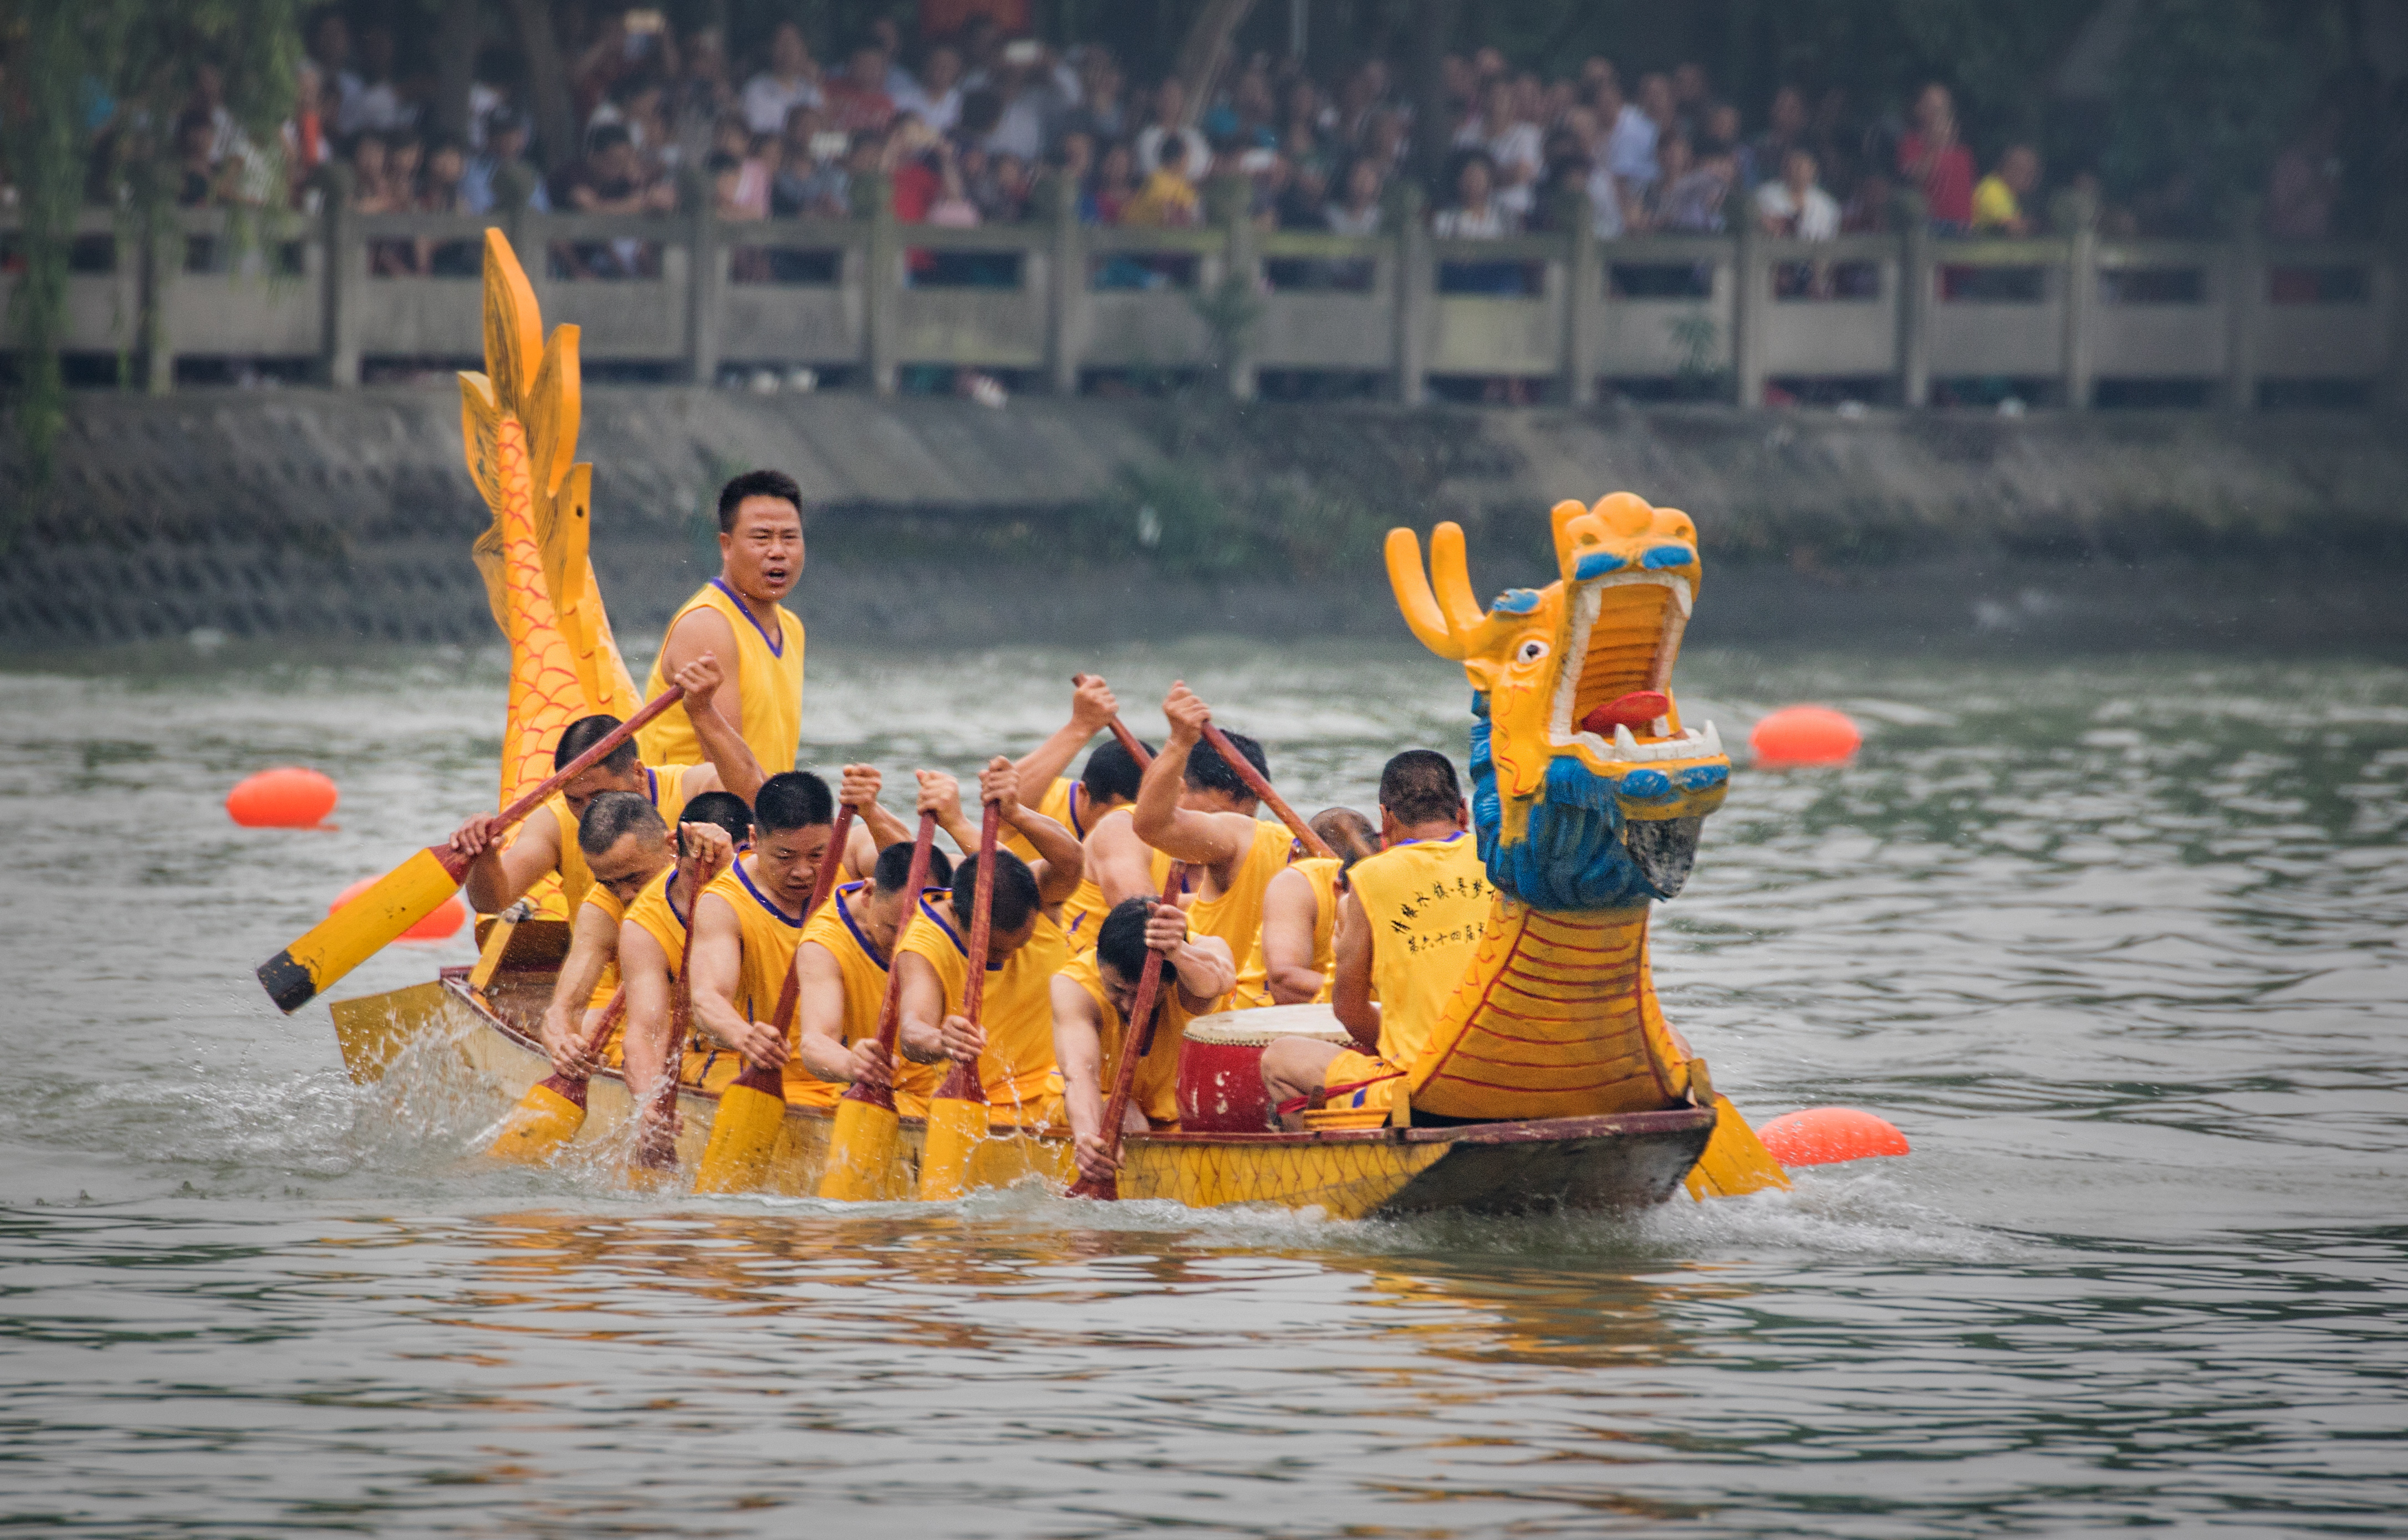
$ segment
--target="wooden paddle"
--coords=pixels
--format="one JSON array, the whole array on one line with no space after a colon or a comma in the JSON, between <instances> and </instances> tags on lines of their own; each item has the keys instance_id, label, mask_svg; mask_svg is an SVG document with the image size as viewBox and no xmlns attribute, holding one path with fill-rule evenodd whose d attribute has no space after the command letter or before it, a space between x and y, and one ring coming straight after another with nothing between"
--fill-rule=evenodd
<instances>
[{"instance_id":1,"label":"wooden paddle","mask_svg":"<svg viewBox=\"0 0 2408 1540\"><path fill-rule=\"evenodd\" d=\"M656 1171L673 1169L676 1163L675 1143L679 1125L678 1107L684 1046L692 1022L691 962L698 905L706 882L696 881L689 893L678 976L672 995L670 1030L665 1054L664 1081L640 1115L634 1160L636 1167ZM681 860L685 854L682 828L678 831L678 849ZM665 888L664 900L674 917L674 905Z\"/></svg>"},{"instance_id":2,"label":"wooden paddle","mask_svg":"<svg viewBox=\"0 0 2408 1540\"><path fill-rule=\"evenodd\" d=\"M1284 801L1267 779L1216 725L1207 721L1201 734L1254 794L1275 813L1312 855L1339 860L1337 852Z\"/></svg>"},{"instance_id":3,"label":"wooden paddle","mask_svg":"<svg viewBox=\"0 0 2408 1540\"><path fill-rule=\"evenodd\" d=\"M872 1201L889 1194L887 1177L900 1129L891 1087L878 1087L857 1079L839 1100L818 1195L831 1201ZM900 1018L901 944L926 883L937 823L933 811L921 814L906 886L906 910L897 927L877 1030L878 1052L892 1066Z\"/></svg>"},{"instance_id":4,"label":"wooden paddle","mask_svg":"<svg viewBox=\"0 0 2408 1540\"><path fill-rule=\"evenodd\" d=\"M459 891L471 861L439 843L421 850L257 968L256 975L275 1004L287 1014L296 1010L415 924ZM638 731L682 699L683 688L673 685L578 757L501 811L495 821L495 836L513 827L576 777L611 754ZM575 838L574 829L562 831L563 839Z\"/></svg>"},{"instance_id":5,"label":"wooden paddle","mask_svg":"<svg viewBox=\"0 0 2408 1540\"><path fill-rule=\"evenodd\" d=\"M928 1111L918 1196L929 1202L957 1198L967 1186L968 1162L975 1146L986 1136L989 1125L989 1105L977 1062L954 1062L932 1100ZM999 830L999 804L991 801L984 803L961 1013L973 1025L981 1024L986 964L991 947L993 890Z\"/></svg>"},{"instance_id":6,"label":"wooden paddle","mask_svg":"<svg viewBox=\"0 0 2408 1540\"><path fill-rule=\"evenodd\" d=\"M750 1190L764 1181L782 1127L785 1106L782 1066L750 1066L722 1091L709 1142L697 1171L695 1189L698 1192L727 1192ZM829 843L816 868L813 891L802 917L805 926L835 889L855 808L841 804L831 829ZM794 1039L799 992L799 942L785 975L771 1022L790 1047Z\"/></svg>"},{"instance_id":7,"label":"wooden paddle","mask_svg":"<svg viewBox=\"0 0 2408 1540\"><path fill-rule=\"evenodd\" d=\"M497 1131L486 1152L492 1158L532 1165L549 1161L580 1131L588 1112L589 1076L554 1073L532 1086ZM624 986L614 991L602 1015L580 1047L580 1057L590 1060L600 1048L625 1011Z\"/></svg>"},{"instance_id":8,"label":"wooden paddle","mask_svg":"<svg viewBox=\"0 0 2408 1540\"><path fill-rule=\"evenodd\" d=\"M1166 954L1149 948L1123 1032L1122 1051L1112 1088L1104 1106L1101 1133L1109 1157L1117 1163L1123 1145L1125 1112L1133 1089L1136 1068L1152 1048L1155 1007L1162 987ZM1068 1196L1106 1201L1119 1200L1117 1171L1097 1181L1082 1176L1068 1191ZM1165 894L1178 891L1184 880L1184 863L1173 861L1163 883Z\"/></svg>"}]
</instances>

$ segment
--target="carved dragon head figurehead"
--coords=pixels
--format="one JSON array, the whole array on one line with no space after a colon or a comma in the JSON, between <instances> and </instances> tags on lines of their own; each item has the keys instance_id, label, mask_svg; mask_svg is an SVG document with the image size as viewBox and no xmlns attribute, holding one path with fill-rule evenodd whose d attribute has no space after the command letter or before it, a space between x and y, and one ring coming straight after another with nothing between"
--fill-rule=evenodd
<instances>
[{"instance_id":1,"label":"carved dragon head figurehead","mask_svg":"<svg viewBox=\"0 0 2408 1540\"><path fill-rule=\"evenodd\" d=\"M1684 730L1669 681L1702 573L1694 524L1686 515L1618 492L1589 506L1567 500L1551 510L1560 578L1543 590L1510 589L1484 611L1473 597L1460 526L1441 522L1433 533L1427 577L1413 531L1392 529L1385 551L1392 586L1409 626L1430 650L1462 663L1475 692L1471 763L1476 830L1491 877L1507 894L1541 909L1623 909L1676 894L1687 877L1701 820L1723 801L1730 767L1713 726Z\"/></svg>"}]
</instances>

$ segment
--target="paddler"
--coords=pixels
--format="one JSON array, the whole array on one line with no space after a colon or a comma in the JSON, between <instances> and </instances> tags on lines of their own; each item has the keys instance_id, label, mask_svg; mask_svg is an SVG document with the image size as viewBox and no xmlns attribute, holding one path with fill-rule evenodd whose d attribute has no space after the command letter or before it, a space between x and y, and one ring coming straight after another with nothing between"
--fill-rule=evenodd
<instances>
[{"instance_id":1,"label":"paddler","mask_svg":"<svg viewBox=\"0 0 2408 1540\"><path fill-rule=\"evenodd\" d=\"M1033 803L1037 810L1070 830L1075 838L1083 839L1102 811L1091 806L1083 789L1083 780L1066 777L1069 764L1093 738L1109 725L1118 712L1117 700L1102 677L1083 674L1076 677L1068 721L1015 763L1020 787L1043 789ZM1003 846L1028 862L1038 858L1038 851L1015 830L1001 834Z\"/></svg>"},{"instance_id":2,"label":"paddler","mask_svg":"<svg viewBox=\"0 0 2408 1540\"><path fill-rule=\"evenodd\" d=\"M702 891L695 918L692 995L695 1030L752 1066L767 1068L784 1065L791 1048L786 1032L774 1018L813 894L818 866L832 836L834 804L825 782L813 774L789 771L765 780L753 806L753 846ZM903 832L901 824L877 804L880 777L872 766L849 766L842 795L857 809L858 837L848 836L848 863L858 872L874 868L878 845ZM727 1059L715 1052L705 1059L697 1078L705 1085Z\"/></svg>"},{"instance_id":3,"label":"paddler","mask_svg":"<svg viewBox=\"0 0 2408 1540\"><path fill-rule=\"evenodd\" d=\"M1072 809L1083 817L1082 846L1082 874L1078 891L1062 905L1058 921L1074 952L1093 951L1096 928L1108 911L1129 897L1154 894L1157 885L1152 873L1153 851L1136 835L1130 815L1143 773L1134 756L1115 739L1099 745L1090 755L1076 785L1077 797Z\"/></svg>"},{"instance_id":4,"label":"paddler","mask_svg":"<svg viewBox=\"0 0 2408 1540\"><path fill-rule=\"evenodd\" d=\"M619 951L627 1005L623 1028L624 1065L627 1086L649 1111L652 1092L670 1072L688 1083L698 1081L700 1069L710 1057L708 1048L685 1042L679 1065L669 1065L667 1050L674 994L685 930L692 920L695 898L737 859L734 842L716 824L681 824L675 832L680 852L676 860L627 904Z\"/></svg>"},{"instance_id":5,"label":"paddler","mask_svg":"<svg viewBox=\"0 0 2408 1540\"><path fill-rule=\"evenodd\" d=\"M449 841L452 850L472 858L463 882L466 901L480 913L499 914L548 874L558 873L564 904L572 921L594 881L578 838L578 820L591 799L608 791L642 794L666 820L677 820L691 798L710 791L726 791L749 804L764 778L761 764L748 745L712 704L724 680L718 654L705 650L680 667L675 679L699 706L695 720L699 732L698 751L688 760L663 760L638 753L642 733L582 773L525 819L508 844L497 842L494 816L482 813L465 821ZM564 767L620 725L620 718L605 714L580 718L566 726L554 750L554 767Z\"/></svg>"},{"instance_id":6,"label":"paddler","mask_svg":"<svg viewBox=\"0 0 2408 1540\"><path fill-rule=\"evenodd\" d=\"M894 954L901 978L899 1051L914 1063L932 1064L945 1058L976 1065L996 1122L1029 1126L1061 1121L1060 1086L1054 1055L1050 980L1069 960L1068 944L1045 910L1076 891L1083 861L1080 844L1060 824L1019 802L1017 771L1011 762L997 755L979 776L981 802L996 802L1001 825L1020 831L1040 854L1033 863L998 848L992 888L990 950L980 1024L960 1016L968 973L968 936L980 860L975 854L957 864L948 898L924 899Z\"/></svg>"},{"instance_id":7,"label":"paddler","mask_svg":"<svg viewBox=\"0 0 2408 1540\"><path fill-rule=\"evenodd\" d=\"M1331 1005L1339 1020L1357 1041L1355 1049L1305 1038L1277 1038L1266 1048L1261 1064L1265 1085L1286 1127L1300 1130L1307 1105L1390 1106L1407 1071L1426 1047L1450 995L1464 977L1489 917L1493 894L1454 765L1442 753L1414 749L1393 757L1383 768L1379 790L1383 850L1354 864L1337 926Z\"/></svg>"},{"instance_id":8,"label":"paddler","mask_svg":"<svg viewBox=\"0 0 2408 1540\"><path fill-rule=\"evenodd\" d=\"M1074 1159L1082 1176L1100 1181L1118 1169L1102 1128L1107 1087L1114 1083L1133 1035L1126 1026L1149 949L1164 953L1167 973L1154 1005L1153 1038L1135 1072L1124 1117L1125 1132L1168 1131L1178 1127L1178 1068L1182 1036L1191 1019L1216 1011L1237 977L1229 948L1220 937L1192 934L1183 910L1146 895L1115 905L1097 926L1096 948L1074 958L1051 982L1054 1051L1064 1085L1064 1108L1074 1140Z\"/></svg>"},{"instance_id":9,"label":"paddler","mask_svg":"<svg viewBox=\"0 0 2408 1540\"><path fill-rule=\"evenodd\" d=\"M1190 924L1199 933L1221 936L1237 958L1250 957L1258 943L1264 892L1273 876L1287 864L1293 837L1283 826L1256 819L1257 799L1211 746L1201 741L1202 730L1211 720L1210 708L1182 682L1176 684L1162 706L1171 728L1165 747L1144 772L1132 815L1134 834L1157 853L1150 876L1158 886L1173 859L1185 863ZM1229 743L1268 779L1268 761L1256 741L1241 734L1226 733Z\"/></svg>"},{"instance_id":10,"label":"paddler","mask_svg":"<svg viewBox=\"0 0 2408 1540\"><path fill-rule=\"evenodd\" d=\"M593 881L572 921L571 942L539 1026L539 1040L560 1074L588 1077L596 1066L619 1062L620 1033L587 1053L596 1021L619 988L618 941L627 905L674 861L667 825L649 798L628 791L607 791L591 800L579 819L577 839ZM681 820L722 827L738 851L750 844L752 811L731 792L709 791L689 800Z\"/></svg>"},{"instance_id":11,"label":"paddler","mask_svg":"<svg viewBox=\"0 0 2408 1540\"><path fill-rule=\"evenodd\" d=\"M1253 957L1240 970L1238 996L1252 1005L1291 1005L1327 1001L1330 992L1338 911L1351 866L1379 849L1377 831L1368 819L1351 807L1333 807L1312 816L1308 824L1339 854L1336 858L1305 856L1301 845L1291 847L1291 863L1273 877L1265 891L1259 944Z\"/></svg>"},{"instance_id":12,"label":"paddler","mask_svg":"<svg viewBox=\"0 0 2408 1540\"><path fill-rule=\"evenodd\" d=\"M801 491L793 478L778 471L757 470L735 477L721 489L717 507L722 570L672 617L644 694L655 697L686 663L708 652L735 663L712 696L717 709L742 735L766 775L791 771L796 761L804 677L805 626L780 603L792 591L805 565ZM688 702L681 702L638 733L642 752L649 763L695 763L704 756Z\"/></svg>"},{"instance_id":13,"label":"paddler","mask_svg":"<svg viewBox=\"0 0 2408 1540\"><path fill-rule=\"evenodd\" d=\"M953 865L941 850L932 850L924 894L907 892L913 846L903 840L881 851L871 879L840 887L804 928L797 962L800 972L799 1033L785 1074L785 1097L791 1105L832 1109L847 1086L857 1079L890 1088L901 1116L924 1117L928 1099L943 1078L942 1063L890 1062L878 1051L877 1029L897 932L921 897L950 897Z\"/></svg>"}]
</instances>

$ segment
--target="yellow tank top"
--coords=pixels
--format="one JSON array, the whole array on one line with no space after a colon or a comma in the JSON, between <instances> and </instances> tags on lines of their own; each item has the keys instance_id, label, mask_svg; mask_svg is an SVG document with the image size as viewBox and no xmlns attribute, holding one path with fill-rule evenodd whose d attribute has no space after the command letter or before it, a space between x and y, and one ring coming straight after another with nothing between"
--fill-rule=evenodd
<instances>
[{"instance_id":1,"label":"yellow tank top","mask_svg":"<svg viewBox=\"0 0 2408 1540\"><path fill-rule=\"evenodd\" d=\"M1336 883L1343 863L1336 858L1311 857L1293 860L1291 868L1302 874L1312 888L1316 906L1313 937L1313 965L1324 980L1313 1000L1324 1003L1330 999L1334 970L1334 935L1337 907ZM1255 948L1240 967L1237 984L1232 992L1233 1008L1259 1008L1274 1005L1268 984L1268 967L1258 928Z\"/></svg>"},{"instance_id":2,"label":"yellow tank top","mask_svg":"<svg viewBox=\"0 0 2408 1540\"><path fill-rule=\"evenodd\" d=\"M801 942L824 948L836 961L843 984L842 1041L848 1045L874 1036L889 977L887 959L877 951L853 914L853 905L862 902L867 885L856 882L840 887L803 928ZM897 1110L906 1117L924 1117L928 1099L945 1077L944 1063L918 1064L897 1054L894 1088ZM832 1109L847 1088L843 1084L821 1080L791 1058L785 1071L785 1096L791 1105Z\"/></svg>"},{"instance_id":3,"label":"yellow tank top","mask_svg":"<svg viewBox=\"0 0 2408 1540\"><path fill-rule=\"evenodd\" d=\"M1197 901L1189 910L1190 928L1194 934L1217 935L1229 945L1233 959L1241 965L1258 952L1263 892L1271 877L1287 864L1294 838L1283 824L1257 821L1252 848L1239 862L1227 889L1216 898ZM1267 992L1257 988L1255 1000L1240 998L1242 991L1232 991L1228 1008L1240 1009L1268 1004ZM1167 877L1170 859L1157 850L1152 864L1157 885ZM1188 880L1192 889L1199 879L1191 874Z\"/></svg>"},{"instance_id":4,"label":"yellow tank top","mask_svg":"<svg viewBox=\"0 0 2408 1540\"><path fill-rule=\"evenodd\" d=\"M1079 888L1061 906L1060 924L1068 942L1074 953L1093 952L1096 933L1109 911L1101 887L1092 876L1082 875ZM1125 816L1132 812L1130 807L1124 806L1111 809L1088 823L1081 837L1112 818Z\"/></svg>"},{"instance_id":5,"label":"yellow tank top","mask_svg":"<svg viewBox=\"0 0 2408 1540\"><path fill-rule=\"evenodd\" d=\"M637 898L625 906L625 918L646 931L659 944L666 956L668 975L673 980L679 977L684 946L687 920L671 906L669 886L676 880L677 869L673 863L640 891Z\"/></svg>"},{"instance_id":6,"label":"yellow tank top","mask_svg":"<svg viewBox=\"0 0 2408 1540\"><path fill-rule=\"evenodd\" d=\"M1068 945L1053 920L1039 913L1032 938L999 966L990 965L985 980L982 1014L988 1043L980 1062L981 1079L997 1121L1019 1121L1024 1107L1033 1119L1038 1104L1060 1090L1054 1048L1050 979L1070 961ZM967 945L952 925L925 901L905 933L899 948L928 959L943 984L947 1012L960 1013L968 970Z\"/></svg>"},{"instance_id":7,"label":"yellow tank top","mask_svg":"<svg viewBox=\"0 0 2408 1540\"><path fill-rule=\"evenodd\" d=\"M543 805L553 815L560 832L559 888L566 914L572 915L595 890L594 880L578 837L579 820L569 807L565 794L555 794ZM643 767L646 796L672 828L689 798L685 791L685 776L692 765L682 763Z\"/></svg>"},{"instance_id":8,"label":"yellow tank top","mask_svg":"<svg viewBox=\"0 0 2408 1540\"><path fill-rule=\"evenodd\" d=\"M790 611L777 606L780 635L773 639L722 578L714 578L678 611L669 627L699 607L715 608L726 619L736 636L738 657L734 663L743 711L738 730L767 776L793 770L796 759L804 677L805 627ZM638 734L641 753L648 763L700 763L706 757L681 704L668 709ZM646 699L659 695L667 686L657 656L645 687Z\"/></svg>"},{"instance_id":9,"label":"yellow tank top","mask_svg":"<svg viewBox=\"0 0 2408 1540\"><path fill-rule=\"evenodd\" d=\"M1088 827L1082 820L1084 793L1077 781L1057 777L1036 806L1038 811L1070 832L1074 838L1083 839ZM1029 863L1039 858L1035 847L1016 829L1006 828L999 833L998 844Z\"/></svg>"},{"instance_id":10,"label":"yellow tank top","mask_svg":"<svg viewBox=\"0 0 2408 1540\"><path fill-rule=\"evenodd\" d=\"M1446 839L1407 842L1358 862L1349 875L1350 887L1363 906L1372 939L1372 981L1381 1003L1380 1057L1397 1068L1408 1068L1422 1052L1450 995L1464 977L1489 916L1493 892L1474 838L1467 832Z\"/></svg>"},{"instance_id":11,"label":"yellow tank top","mask_svg":"<svg viewBox=\"0 0 2408 1540\"><path fill-rule=\"evenodd\" d=\"M1139 1064L1132 1082L1131 1100L1156 1129L1176 1128L1179 1117L1178 1093L1179 1059L1186 1027L1195 1016L1183 1006L1174 978L1166 963L1162 986L1163 994L1154 1040ZM1116 1080L1126 1034L1125 1025L1105 990L1093 949L1077 956L1060 973L1074 981L1096 1003L1102 1020L1101 1091L1107 1098ZM1226 996L1208 1006L1206 1014L1225 1007Z\"/></svg>"}]
</instances>

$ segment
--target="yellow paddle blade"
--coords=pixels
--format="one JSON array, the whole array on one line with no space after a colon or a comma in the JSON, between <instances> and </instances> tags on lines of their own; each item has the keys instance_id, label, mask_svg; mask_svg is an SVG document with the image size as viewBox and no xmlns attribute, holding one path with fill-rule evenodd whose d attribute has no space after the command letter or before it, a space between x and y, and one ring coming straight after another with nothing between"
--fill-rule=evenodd
<instances>
[{"instance_id":1,"label":"yellow paddle blade","mask_svg":"<svg viewBox=\"0 0 2408 1540\"><path fill-rule=\"evenodd\" d=\"M817 1195L830 1201L868 1202L900 1196L895 1173L900 1122L896 1109L847 1099L838 1101L825 1165Z\"/></svg>"},{"instance_id":2,"label":"yellow paddle blade","mask_svg":"<svg viewBox=\"0 0 2408 1540\"><path fill-rule=\"evenodd\" d=\"M1693 1197L1701 1201L1708 1197L1742 1195L1770 1189L1787 1190L1792 1186L1784 1172L1727 1097L1714 1096L1717 1119L1711 1140L1684 1182Z\"/></svg>"},{"instance_id":3,"label":"yellow paddle blade","mask_svg":"<svg viewBox=\"0 0 2408 1540\"><path fill-rule=\"evenodd\" d=\"M694 1191L704 1193L724 1193L754 1191L766 1185L783 1124L786 1105L783 1098L738 1082L723 1090L706 1149L699 1164Z\"/></svg>"},{"instance_id":4,"label":"yellow paddle blade","mask_svg":"<svg viewBox=\"0 0 2408 1540\"><path fill-rule=\"evenodd\" d=\"M535 1164L547 1163L580 1132L588 1112L585 1106L554 1090L549 1080L533 1085L502 1126L485 1153L493 1159L515 1163Z\"/></svg>"},{"instance_id":5,"label":"yellow paddle blade","mask_svg":"<svg viewBox=\"0 0 2408 1540\"><path fill-rule=\"evenodd\" d=\"M921 1162L918 1197L924 1201L945 1201L960 1197L969 1187L969 1170L975 1151L987 1135L990 1111L988 1104L942 1097L929 1103L926 1137Z\"/></svg>"},{"instance_id":6,"label":"yellow paddle blade","mask_svg":"<svg viewBox=\"0 0 2408 1540\"><path fill-rule=\"evenodd\" d=\"M417 853L256 969L257 976L278 1007L290 1014L408 931L457 891L460 884L431 847Z\"/></svg>"}]
</instances>

